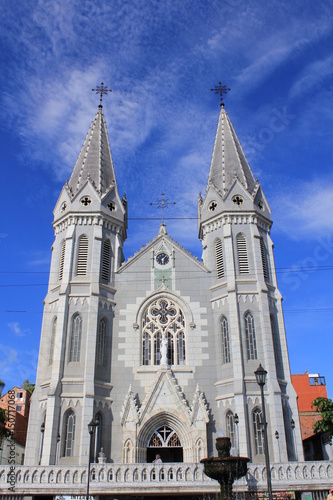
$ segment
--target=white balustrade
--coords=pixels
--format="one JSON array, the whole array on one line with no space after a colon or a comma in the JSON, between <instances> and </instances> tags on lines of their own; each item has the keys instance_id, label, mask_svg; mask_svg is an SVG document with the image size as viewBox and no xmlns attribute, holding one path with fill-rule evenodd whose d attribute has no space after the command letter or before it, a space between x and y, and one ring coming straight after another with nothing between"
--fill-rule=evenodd
<instances>
[{"instance_id":1,"label":"white balustrade","mask_svg":"<svg viewBox=\"0 0 333 500\"><path fill-rule=\"evenodd\" d=\"M114 492L129 492L134 489L142 494L146 491L157 492L162 489L169 492L200 492L213 493L219 491L219 485L204 474L202 464L171 463L153 464L108 464L91 464L91 471L90 490L92 495L101 493ZM17 465L13 466L0 466L0 495L11 494L9 488L12 484L14 488L11 492L19 495L39 493L78 495L85 495L87 480L87 466L38 466L34 467ZM326 461L315 462L292 462L283 464L271 463L271 470L273 491L296 490L319 490L328 489L333 484L333 463ZM257 465L250 463L245 477L235 482L234 487L237 492L252 490L264 491L266 487L266 470L264 465Z\"/></svg>"}]
</instances>

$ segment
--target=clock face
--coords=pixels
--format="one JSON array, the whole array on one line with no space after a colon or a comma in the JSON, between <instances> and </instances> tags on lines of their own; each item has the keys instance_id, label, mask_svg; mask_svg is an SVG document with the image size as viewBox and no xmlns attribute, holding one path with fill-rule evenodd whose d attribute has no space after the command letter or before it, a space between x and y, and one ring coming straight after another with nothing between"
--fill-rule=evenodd
<instances>
[{"instance_id":1,"label":"clock face","mask_svg":"<svg viewBox=\"0 0 333 500\"><path fill-rule=\"evenodd\" d=\"M156 260L158 264L163 265L164 265L168 264L169 260L169 256L166 253L162 252L156 256Z\"/></svg>"}]
</instances>

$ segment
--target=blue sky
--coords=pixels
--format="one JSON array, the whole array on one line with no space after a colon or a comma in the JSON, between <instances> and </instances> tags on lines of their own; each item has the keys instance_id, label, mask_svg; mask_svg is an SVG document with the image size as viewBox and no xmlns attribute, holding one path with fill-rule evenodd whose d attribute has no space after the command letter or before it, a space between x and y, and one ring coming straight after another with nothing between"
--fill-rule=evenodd
<instances>
[{"instance_id":1,"label":"blue sky","mask_svg":"<svg viewBox=\"0 0 333 500\"><path fill-rule=\"evenodd\" d=\"M84 0L12 0L3 3L0 24L1 98L1 191L3 204L0 233L1 267L1 301L0 378L6 382L6 389L27 379L35 380L44 297L46 293L53 235L52 211L63 184L69 177L99 102L91 89L103 82L114 90L103 102L120 195L125 191L129 202L129 217L147 219L161 214L148 204L157 200L163 190L168 199L178 204L168 209L167 216L186 218L167 222L168 233L195 255L201 257L201 242L197 239L196 210L198 193L205 191L219 112L219 99L209 90L220 81L232 89L225 100L227 110L255 175L259 180L272 208L273 226L272 230L279 287L284 297L284 311L292 373L319 373L326 377L328 393L333 398L332 342L333 306L332 280L333 276L333 187L332 154L333 12L331 1L241 0L88 1ZM158 232L159 220L130 220L125 253L128 258Z\"/></svg>"}]
</instances>

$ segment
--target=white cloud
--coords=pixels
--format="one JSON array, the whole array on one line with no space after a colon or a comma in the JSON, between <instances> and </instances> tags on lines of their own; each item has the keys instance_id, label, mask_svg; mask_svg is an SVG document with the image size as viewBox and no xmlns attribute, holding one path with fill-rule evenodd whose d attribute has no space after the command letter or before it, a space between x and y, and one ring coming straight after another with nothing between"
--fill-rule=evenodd
<instances>
[{"instance_id":1,"label":"white cloud","mask_svg":"<svg viewBox=\"0 0 333 500\"><path fill-rule=\"evenodd\" d=\"M275 228L284 232L290 237L296 239L314 239L321 236L332 233L333 193L333 184L331 180L321 179L317 179L316 181L305 183L300 182L296 185L290 186L283 191L275 194L271 203L274 215L274 219L276 224Z\"/></svg>"},{"instance_id":2,"label":"white cloud","mask_svg":"<svg viewBox=\"0 0 333 500\"><path fill-rule=\"evenodd\" d=\"M24 336L28 333L30 333L30 330L28 329L24 329L23 331L18 322L12 322L7 324L10 329L12 333L13 332L15 336L19 337L23 337Z\"/></svg>"}]
</instances>

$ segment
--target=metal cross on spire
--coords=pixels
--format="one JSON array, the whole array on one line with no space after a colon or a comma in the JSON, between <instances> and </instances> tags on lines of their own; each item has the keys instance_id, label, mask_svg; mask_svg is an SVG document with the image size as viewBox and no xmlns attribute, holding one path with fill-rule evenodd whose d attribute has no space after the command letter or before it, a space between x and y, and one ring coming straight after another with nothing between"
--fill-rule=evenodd
<instances>
[{"instance_id":1,"label":"metal cross on spire","mask_svg":"<svg viewBox=\"0 0 333 500\"><path fill-rule=\"evenodd\" d=\"M104 86L104 85L103 81L100 86L96 86L96 88L91 90L93 91L97 94L100 94L100 103L99 107L102 107L102 101L103 95L107 95L108 92L112 92L112 89L108 89L108 86Z\"/></svg>"},{"instance_id":2,"label":"metal cross on spire","mask_svg":"<svg viewBox=\"0 0 333 500\"><path fill-rule=\"evenodd\" d=\"M169 202L167 198L166 200L164 197L165 196L163 192L161 195L162 198L156 202L155 203L151 202L150 205L151 206L156 205L157 207L162 209L162 224L164 224L164 209L169 207L170 205L174 205L177 203L175 202Z\"/></svg>"},{"instance_id":3,"label":"metal cross on spire","mask_svg":"<svg viewBox=\"0 0 333 500\"><path fill-rule=\"evenodd\" d=\"M215 92L215 94L220 94L221 101L220 106L223 107L224 107L223 96L223 94L225 94L232 89L228 88L224 85L222 86L221 82L219 82L219 85L214 88L213 88L210 90Z\"/></svg>"}]
</instances>

